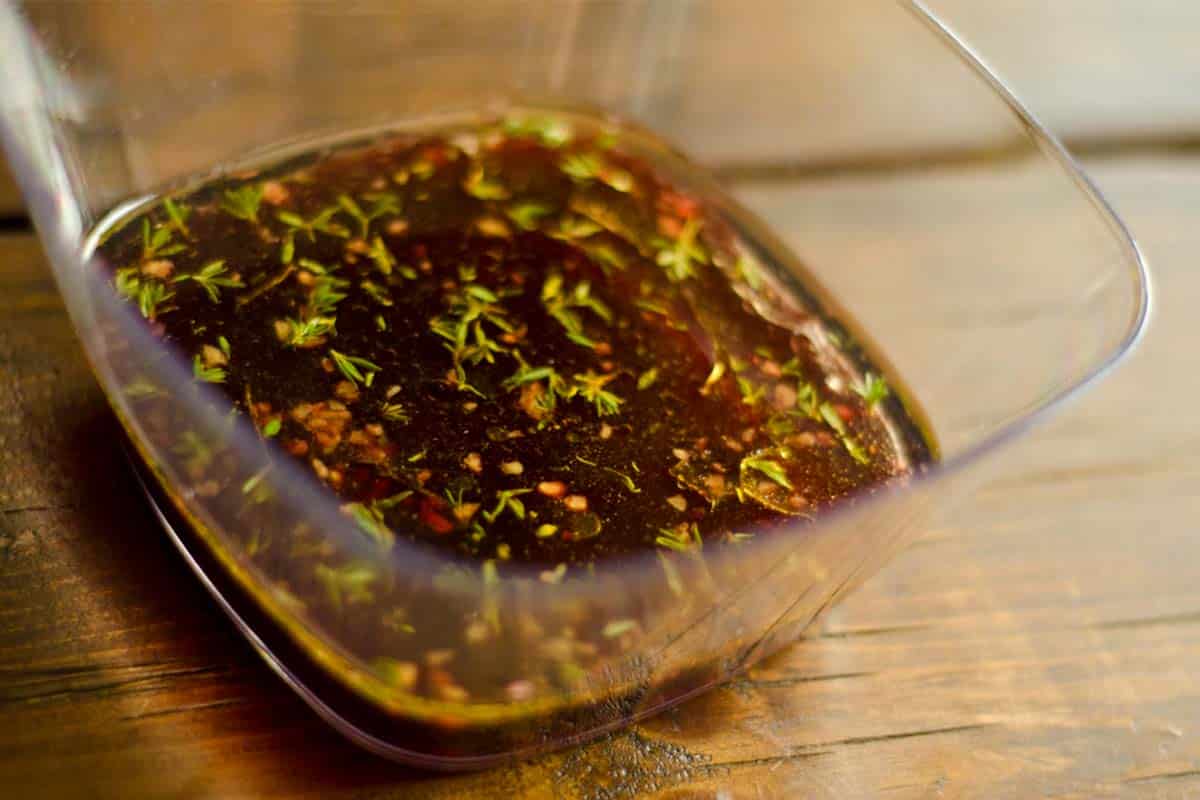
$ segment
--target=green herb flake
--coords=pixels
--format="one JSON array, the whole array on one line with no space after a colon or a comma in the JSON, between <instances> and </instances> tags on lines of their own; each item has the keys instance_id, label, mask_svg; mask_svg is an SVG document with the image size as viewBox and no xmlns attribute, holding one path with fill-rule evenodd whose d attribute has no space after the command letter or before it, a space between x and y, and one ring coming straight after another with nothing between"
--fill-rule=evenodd
<instances>
[{"instance_id":1,"label":"green herb flake","mask_svg":"<svg viewBox=\"0 0 1200 800\"><path fill-rule=\"evenodd\" d=\"M883 378L869 371L864 377L863 385L855 387L855 392L861 396L869 409L873 408L888 396L890 392L888 385Z\"/></svg>"},{"instance_id":2,"label":"green herb flake","mask_svg":"<svg viewBox=\"0 0 1200 800\"><path fill-rule=\"evenodd\" d=\"M822 403L814 385L808 382L803 381L798 384L797 389L796 409L809 418L815 420L820 420L823 412L821 410Z\"/></svg>"},{"instance_id":3,"label":"green herb flake","mask_svg":"<svg viewBox=\"0 0 1200 800\"><path fill-rule=\"evenodd\" d=\"M383 549L389 550L393 547L395 540L395 535L385 523L383 517L382 512L377 505L354 502L342 506L342 511L351 517L356 523L362 532Z\"/></svg>"},{"instance_id":4,"label":"green herb flake","mask_svg":"<svg viewBox=\"0 0 1200 800\"><path fill-rule=\"evenodd\" d=\"M392 509L414 494L411 490L404 490L388 497L374 501L373 506L376 509L382 511Z\"/></svg>"},{"instance_id":5,"label":"green herb flake","mask_svg":"<svg viewBox=\"0 0 1200 800\"><path fill-rule=\"evenodd\" d=\"M170 198L163 199L163 208L170 222L172 228L178 231L183 237L190 237L190 232L186 223L191 213L192 209L187 205Z\"/></svg>"},{"instance_id":6,"label":"green herb flake","mask_svg":"<svg viewBox=\"0 0 1200 800\"><path fill-rule=\"evenodd\" d=\"M368 387L372 385L375 374L381 370L380 366L364 358L344 354L334 349L330 349L329 353L340 372L350 381Z\"/></svg>"},{"instance_id":7,"label":"green herb flake","mask_svg":"<svg viewBox=\"0 0 1200 800\"><path fill-rule=\"evenodd\" d=\"M565 156L560 163L561 171L577 182L585 182L596 178L601 169L601 162L595 155L587 153L573 153Z\"/></svg>"},{"instance_id":8,"label":"green herb flake","mask_svg":"<svg viewBox=\"0 0 1200 800\"><path fill-rule=\"evenodd\" d=\"M777 461L759 456L748 456L742 459L740 468L743 473L747 470L754 470L791 492L794 487L783 468Z\"/></svg>"},{"instance_id":9,"label":"green herb flake","mask_svg":"<svg viewBox=\"0 0 1200 800\"><path fill-rule=\"evenodd\" d=\"M220 209L235 217L256 224L258 223L258 214L263 194L263 187L258 184L251 184L234 189L226 190L220 205Z\"/></svg>"},{"instance_id":10,"label":"green herb flake","mask_svg":"<svg viewBox=\"0 0 1200 800\"><path fill-rule=\"evenodd\" d=\"M396 260L384 243L381 237L377 236L370 243L367 254L376 267L384 276L391 275L396 265Z\"/></svg>"},{"instance_id":11,"label":"green herb flake","mask_svg":"<svg viewBox=\"0 0 1200 800\"><path fill-rule=\"evenodd\" d=\"M870 463L870 457L863 447L853 437L845 436L842 440L843 445L847 451L855 461L862 465L866 465Z\"/></svg>"},{"instance_id":12,"label":"green herb flake","mask_svg":"<svg viewBox=\"0 0 1200 800\"><path fill-rule=\"evenodd\" d=\"M382 405L380 411L381 415L384 419L392 422L405 423L409 423L409 417L405 408L401 403L390 402Z\"/></svg>"},{"instance_id":13,"label":"green herb flake","mask_svg":"<svg viewBox=\"0 0 1200 800\"><path fill-rule=\"evenodd\" d=\"M475 163L463 181L463 188L466 193L480 200L500 200L507 199L512 195L507 187L493 178L488 178L481 164Z\"/></svg>"},{"instance_id":14,"label":"green herb flake","mask_svg":"<svg viewBox=\"0 0 1200 800\"><path fill-rule=\"evenodd\" d=\"M193 360L193 374L195 379L202 382L213 383L224 383L227 376L226 370L218 366L206 367L203 360L198 353Z\"/></svg>"},{"instance_id":15,"label":"green herb flake","mask_svg":"<svg viewBox=\"0 0 1200 800\"><path fill-rule=\"evenodd\" d=\"M330 605L336 610L341 611L345 606L369 602L374 599L372 587L378 577L374 567L366 563L352 562L338 567L332 567L325 564L317 564L314 569L314 577L324 588Z\"/></svg>"},{"instance_id":16,"label":"green herb flake","mask_svg":"<svg viewBox=\"0 0 1200 800\"><path fill-rule=\"evenodd\" d=\"M577 311L585 309L589 310L606 323L611 323L613 316L611 310L598 298L592 295L590 281L581 281L569 292L565 291L561 275L553 272L544 282L541 294L543 304L548 314L560 324L571 341L579 345L590 349L596 347L596 342L585 333L582 318Z\"/></svg>"},{"instance_id":17,"label":"green herb flake","mask_svg":"<svg viewBox=\"0 0 1200 800\"><path fill-rule=\"evenodd\" d=\"M298 232L304 233L310 242L315 241L317 232L338 238L349 238L351 232L343 225L332 220L343 209L338 205L333 205L318 212L310 219L306 220L295 212L287 211L279 211L276 218L291 229L289 233L293 236Z\"/></svg>"},{"instance_id":18,"label":"green herb flake","mask_svg":"<svg viewBox=\"0 0 1200 800\"><path fill-rule=\"evenodd\" d=\"M537 228L540 219L549 215L553 212L553 208L543 203L531 201L509 206L505 212L518 226L525 230L533 230Z\"/></svg>"},{"instance_id":19,"label":"green herb flake","mask_svg":"<svg viewBox=\"0 0 1200 800\"><path fill-rule=\"evenodd\" d=\"M295 231L289 230L283 237L280 252L280 260L283 265L291 265L295 256Z\"/></svg>"},{"instance_id":20,"label":"green herb flake","mask_svg":"<svg viewBox=\"0 0 1200 800\"><path fill-rule=\"evenodd\" d=\"M369 280L365 280L360 283L360 288L378 304L385 307L390 307L394 306L394 301L388 291L383 287Z\"/></svg>"},{"instance_id":21,"label":"green herb flake","mask_svg":"<svg viewBox=\"0 0 1200 800\"><path fill-rule=\"evenodd\" d=\"M144 262L176 254L185 250L187 245L172 242L173 232L172 227L160 227L152 229L149 218L143 216L141 229L142 239L142 251L141 258Z\"/></svg>"},{"instance_id":22,"label":"green herb flake","mask_svg":"<svg viewBox=\"0 0 1200 800\"><path fill-rule=\"evenodd\" d=\"M638 494L642 491L636 484L631 476L618 470L608 467L603 467L604 470L616 476L631 493Z\"/></svg>"},{"instance_id":23,"label":"green herb flake","mask_svg":"<svg viewBox=\"0 0 1200 800\"><path fill-rule=\"evenodd\" d=\"M717 360L713 365L710 372L700 390L701 395L706 395L710 392L712 387L718 383L726 373L726 365L723 361Z\"/></svg>"},{"instance_id":24,"label":"green herb flake","mask_svg":"<svg viewBox=\"0 0 1200 800\"><path fill-rule=\"evenodd\" d=\"M658 378L659 372L655 366L643 372L639 377L637 381L637 386L638 390L644 390L654 385Z\"/></svg>"},{"instance_id":25,"label":"green herb flake","mask_svg":"<svg viewBox=\"0 0 1200 800\"><path fill-rule=\"evenodd\" d=\"M589 369L586 373L573 375L580 395L586 400L593 403L597 414L602 417L618 414L624 399L603 388L619 376L615 373L606 375L598 374Z\"/></svg>"},{"instance_id":26,"label":"green herb flake","mask_svg":"<svg viewBox=\"0 0 1200 800\"><path fill-rule=\"evenodd\" d=\"M757 384L750 380L744 377L738 376L736 380L742 399L743 404L750 406L756 406L764 399L767 387L762 384Z\"/></svg>"},{"instance_id":27,"label":"green herb flake","mask_svg":"<svg viewBox=\"0 0 1200 800\"><path fill-rule=\"evenodd\" d=\"M509 118L504 121L504 130L509 136L535 138L539 139L543 145L553 148L559 148L572 140L573 134L572 130L568 124L562 120L546 117L535 117L533 118Z\"/></svg>"},{"instance_id":28,"label":"green herb flake","mask_svg":"<svg viewBox=\"0 0 1200 800\"><path fill-rule=\"evenodd\" d=\"M493 509L481 512L481 516L490 524L506 510L510 510L513 516L520 520L524 520L526 516L526 509L524 503L518 497L533 492L531 488L520 488L496 491L497 502Z\"/></svg>"},{"instance_id":29,"label":"green herb flake","mask_svg":"<svg viewBox=\"0 0 1200 800\"><path fill-rule=\"evenodd\" d=\"M708 256L696 239L703 224L699 219L690 219L685 224L677 239L672 242L662 242L655 262L665 269L669 278L676 283L696 277L695 264L708 262Z\"/></svg>"},{"instance_id":30,"label":"green herb flake","mask_svg":"<svg viewBox=\"0 0 1200 800\"><path fill-rule=\"evenodd\" d=\"M398 198L392 193L374 193L365 195L361 198L370 204L366 211L352 198L344 193L337 198L338 206L346 213L357 221L359 225L359 237L365 240L368 238L371 224L374 220L387 215L399 215L401 210Z\"/></svg>"},{"instance_id":31,"label":"green herb flake","mask_svg":"<svg viewBox=\"0 0 1200 800\"><path fill-rule=\"evenodd\" d=\"M205 265L196 273L180 275L174 279L174 283L194 282L202 288L213 303L220 302L220 288L244 288L245 285L239 276L229 276L229 271L223 259L212 261Z\"/></svg>"},{"instance_id":32,"label":"green herb flake","mask_svg":"<svg viewBox=\"0 0 1200 800\"><path fill-rule=\"evenodd\" d=\"M655 540L656 545L677 552L695 552L702 549L703 543L697 524L693 522L689 525L682 525L676 528L661 528Z\"/></svg>"},{"instance_id":33,"label":"green herb flake","mask_svg":"<svg viewBox=\"0 0 1200 800\"><path fill-rule=\"evenodd\" d=\"M174 293L167 290L162 284L151 281L146 281L138 285L137 294L137 301L140 312L145 319L153 321L161 314L171 309L165 305L174 297Z\"/></svg>"},{"instance_id":34,"label":"green herb flake","mask_svg":"<svg viewBox=\"0 0 1200 800\"><path fill-rule=\"evenodd\" d=\"M558 231L554 233L555 237L572 241L585 239L603 230L601 226L589 219L575 215L566 215L561 219Z\"/></svg>"},{"instance_id":35,"label":"green herb flake","mask_svg":"<svg viewBox=\"0 0 1200 800\"><path fill-rule=\"evenodd\" d=\"M336 322L335 318L318 316L302 320L291 319L287 321L290 332L286 343L289 347L298 348L304 348L313 346L322 342L327 335L334 331Z\"/></svg>"},{"instance_id":36,"label":"green herb flake","mask_svg":"<svg viewBox=\"0 0 1200 800\"><path fill-rule=\"evenodd\" d=\"M601 634L607 639L617 638L635 629L638 624L635 619L621 619L608 622L604 627Z\"/></svg>"},{"instance_id":37,"label":"green herb flake","mask_svg":"<svg viewBox=\"0 0 1200 800\"><path fill-rule=\"evenodd\" d=\"M256 491L261 484L266 475L269 470L269 466L255 473L245 480L240 488L243 495L250 495Z\"/></svg>"},{"instance_id":38,"label":"green herb flake","mask_svg":"<svg viewBox=\"0 0 1200 800\"><path fill-rule=\"evenodd\" d=\"M818 408L818 412L825 423L841 436L845 436L848 432L845 423L835 408L827 402L822 402Z\"/></svg>"},{"instance_id":39,"label":"green herb flake","mask_svg":"<svg viewBox=\"0 0 1200 800\"><path fill-rule=\"evenodd\" d=\"M273 417L262 427L262 435L266 438L272 438L278 435L282 426L282 422L280 417Z\"/></svg>"}]
</instances>

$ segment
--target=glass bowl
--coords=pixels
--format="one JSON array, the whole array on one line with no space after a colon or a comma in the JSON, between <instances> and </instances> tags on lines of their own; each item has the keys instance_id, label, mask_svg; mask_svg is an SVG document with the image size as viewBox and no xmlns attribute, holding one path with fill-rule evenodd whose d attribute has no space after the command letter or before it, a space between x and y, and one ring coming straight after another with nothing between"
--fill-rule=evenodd
<instances>
[{"instance_id":1,"label":"glass bowl","mask_svg":"<svg viewBox=\"0 0 1200 800\"><path fill-rule=\"evenodd\" d=\"M874 0L800 2L655 4L630 2L494 3L468 9L436 3L123 4L0 4L0 56L8 80L0 105L0 133L93 369L127 435L131 461L166 530L213 597L279 675L341 733L380 755L430 768L472 768L580 741L662 710L722 681L794 639L978 480L984 458L1101 376L1132 348L1145 323L1149 296L1147 273L1130 235L1062 147L940 22L915 3ZM713 197L759 239L792 254L778 270L801 275L887 359L937 443L941 458L923 473L794 528L698 558L667 560L652 553L601 561L591 574L552 584L518 563L498 571L400 542L388 553L372 547L306 470L268 458L255 431L192 381L191 363L163 347L115 293L90 254L108 225L152 198L207 176L310 147L458 120L502 117L516 109L573 113L582 108L636 123L627 135L707 169ZM270 511L255 514L202 490L199 463L220 463L222 480ZM403 596L413 624L355 610L375 596ZM1043 208L1054 224L1017 230L1004 214L1018 204ZM480 623L490 632L456 649L441 647L445 632ZM314 552L326 571L314 585Z\"/></svg>"}]
</instances>

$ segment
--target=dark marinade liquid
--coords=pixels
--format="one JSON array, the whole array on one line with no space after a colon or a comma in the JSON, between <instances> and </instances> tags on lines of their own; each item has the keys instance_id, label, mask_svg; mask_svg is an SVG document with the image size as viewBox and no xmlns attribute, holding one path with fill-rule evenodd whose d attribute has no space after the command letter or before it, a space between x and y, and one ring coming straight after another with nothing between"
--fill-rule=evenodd
<instances>
[{"instance_id":1,"label":"dark marinade liquid","mask_svg":"<svg viewBox=\"0 0 1200 800\"><path fill-rule=\"evenodd\" d=\"M475 558L542 563L551 582L600 557L647 549L692 550L710 542L737 542L820 511L859 491L905 476L931 459L931 449L880 371L837 323L788 295L705 197L673 183L654 163L628 154L604 130L567 132L551 119L534 119L418 136L394 136L356 147L317 153L251 174L236 174L154 203L110 235L96 251L113 270L113 282L157 334L191 360L195 379L216 385L277 449L306 464L374 540L409 538Z\"/></svg>"}]
</instances>

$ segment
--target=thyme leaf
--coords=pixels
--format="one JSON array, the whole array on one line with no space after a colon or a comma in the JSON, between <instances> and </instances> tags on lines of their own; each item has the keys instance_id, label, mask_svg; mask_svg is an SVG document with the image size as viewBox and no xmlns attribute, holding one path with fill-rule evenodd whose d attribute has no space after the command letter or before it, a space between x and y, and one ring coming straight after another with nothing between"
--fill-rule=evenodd
<instances>
[{"instance_id":1,"label":"thyme leaf","mask_svg":"<svg viewBox=\"0 0 1200 800\"><path fill-rule=\"evenodd\" d=\"M311 218L307 220L294 212L284 210L277 212L277 219L290 228L290 232L293 236L298 232L304 233L310 242L315 241L316 233L321 233L339 238L348 238L350 234L349 230L343 225L333 221L333 217L343 210L339 205L333 205L318 212Z\"/></svg>"},{"instance_id":2,"label":"thyme leaf","mask_svg":"<svg viewBox=\"0 0 1200 800\"><path fill-rule=\"evenodd\" d=\"M300 320L292 319L286 320L289 327L289 334L286 343L289 347L298 348L310 347L320 343L330 333L335 330L336 318L317 316Z\"/></svg>"},{"instance_id":3,"label":"thyme leaf","mask_svg":"<svg viewBox=\"0 0 1200 800\"><path fill-rule=\"evenodd\" d=\"M603 388L617 377L616 373L605 375L596 373L589 369L586 373L573 375L580 395L586 400L593 403L599 416L606 416L618 414L624 399Z\"/></svg>"},{"instance_id":4,"label":"thyme leaf","mask_svg":"<svg viewBox=\"0 0 1200 800\"><path fill-rule=\"evenodd\" d=\"M196 273L180 275L174 279L173 283L179 283L191 281L201 286L213 303L219 302L220 294L220 288L243 288L245 285L239 276L227 277L229 272L224 260L215 260L205 265Z\"/></svg>"},{"instance_id":5,"label":"thyme leaf","mask_svg":"<svg viewBox=\"0 0 1200 800\"><path fill-rule=\"evenodd\" d=\"M656 263L665 269L672 282L680 282L696 276L695 263L707 263L708 257L696 239L703 224L697 219L690 219L685 224L677 239L672 242L660 242L660 249L656 257Z\"/></svg>"},{"instance_id":6,"label":"thyme leaf","mask_svg":"<svg viewBox=\"0 0 1200 800\"><path fill-rule=\"evenodd\" d=\"M771 459L758 456L748 456L742 459L740 468L743 473L747 470L755 470L789 491L795 489L784 470L778 462Z\"/></svg>"},{"instance_id":7,"label":"thyme leaf","mask_svg":"<svg viewBox=\"0 0 1200 800\"><path fill-rule=\"evenodd\" d=\"M337 197L337 202L341 209L358 221L360 238L367 239L369 235L370 223L376 219L389 214L397 216L400 212L400 205L397 196L390 193L365 194L362 199L370 203L368 210L364 211L358 203L348 195L344 194Z\"/></svg>"},{"instance_id":8,"label":"thyme leaf","mask_svg":"<svg viewBox=\"0 0 1200 800\"><path fill-rule=\"evenodd\" d=\"M888 396L890 392L888 385L883 378L869 371L864 377L863 385L854 387L855 392L861 396L869 409L873 408Z\"/></svg>"},{"instance_id":9,"label":"thyme leaf","mask_svg":"<svg viewBox=\"0 0 1200 800\"><path fill-rule=\"evenodd\" d=\"M495 507L489 511L482 511L481 515L489 524L508 509L518 520L525 520L526 510L523 502L518 498L533 491L529 488L499 490L496 494L497 502Z\"/></svg>"},{"instance_id":10,"label":"thyme leaf","mask_svg":"<svg viewBox=\"0 0 1200 800\"><path fill-rule=\"evenodd\" d=\"M172 227L185 237L190 237L190 232L186 224L192 210L189 206L181 202L176 201L171 198L165 198L162 205Z\"/></svg>"},{"instance_id":11,"label":"thyme leaf","mask_svg":"<svg viewBox=\"0 0 1200 800\"><path fill-rule=\"evenodd\" d=\"M370 387L374 380L375 374L381 370L380 366L364 358L344 354L331 348L329 353L338 369L346 378L355 383Z\"/></svg>"},{"instance_id":12,"label":"thyme leaf","mask_svg":"<svg viewBox=\"0 0 1200 800\"><path fill-rule=\"evenodd\" d=\"M209 383L224 383L227 376L226 370L219 366L207 367L199 354L195 354L193 361L193 375L196 380Z\"/></svg>"},{"instance_id":13,"label":"thyme leaf","mask_svg":"<svg viewBox=\"0 0 1200 800\"><path fill-rule=\"evenodd\" d=\"M250 184L235 189L225 190L220 206L223 211L237 218L256 224L258 223L258 214L263 194L263 187L258 184Z\"/></svg>"}]
</instances>

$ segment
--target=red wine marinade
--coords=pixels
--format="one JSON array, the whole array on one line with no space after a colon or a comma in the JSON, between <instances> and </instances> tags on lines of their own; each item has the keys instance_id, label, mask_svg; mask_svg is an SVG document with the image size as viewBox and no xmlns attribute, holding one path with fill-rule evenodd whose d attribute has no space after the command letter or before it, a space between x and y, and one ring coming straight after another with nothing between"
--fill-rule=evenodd
<instances>
[{"instance_id":1,"label":"red wine marinade","mask_svg":"<svg viewBox=\"0 0 1200 800\"><path fill-rule=\"evenodd\" d=\"M418 136L397 136L293 160L286 165L222 178L152 204L99 246L119 293L138 307L152 331L191 360L195 380L215 384L273 445L310 468L369 536L388 546L400 536L476 558L540 562L553 582L597 558L650 548L681 550L746 539L780 523L811 518L850 495L909 473L930 459L930 449L879 369L836 321L786 295L720 212L649 163L625 152L604 131L573 131L549 117Z\"/></svg>"}]
</instances>

